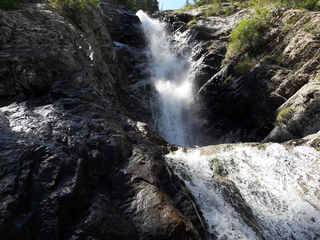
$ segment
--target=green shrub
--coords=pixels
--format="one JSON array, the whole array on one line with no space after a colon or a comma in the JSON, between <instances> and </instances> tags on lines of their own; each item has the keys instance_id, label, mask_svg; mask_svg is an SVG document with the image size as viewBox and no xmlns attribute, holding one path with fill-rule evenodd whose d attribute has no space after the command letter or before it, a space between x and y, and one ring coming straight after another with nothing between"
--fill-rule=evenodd
<instances>
[{"instance_id":1,"label":"green shrub","mask_svg":"<svg viewBox=\"0 0 320 240\"><path fill-rule=\"evenodd\" d=\"M224 14L228 16L232 15L236 10L236 6L234 4L230 4L232 5L226 7L226 8L223 9Z\"/></svg>"},{"instance_id":2,"label":"green shrub","mask_svg":"<svg viewBox=\"0 0 320 240\"><path fill-rule=\"evenodd\" d=\"M302 8L309 10L313 10L315 11L320 10L320 4L318 0L301 0L303 1L298 1L297 3L297 7Z\"/></svg>"},{"instance_id":3,"label":"green shrub","mask_svg":"<svg viewBox=\"0 0 320 240\"><path fill-rule=\"evenodd\" d=\"M226 55L226 60L232 59L234 57L240 52L244 52L250 50L254 50L261 45L263 37L269 25L268 21L267 21L270 10L264 8L260 9L256 8L254 16L245 18L243 19L237 24L235 29L231 33L229 40L228 47Z\"/></svg>"},{"instance_id":4,"label":"green shrub","mask_svg":"<svg viewBox=\"0 0 320 240\"><path fill-rule=\"evenodd\" d=\"M17 9L17 4L18 0L0 0L0 9L9 10Z\"/></svg>"},{"instance_id":5,"label":"green shrub","mask_svg":"<svg viewBox=\"0 0 320 240\"><path fill-rule=\"evenodd\" d=\"M221 14L222 13L221 11L221 7L217 4L211 4L209 8L205 10L205 16L207 17Z\"/></svg>"},{"instance_id":6,"label":"green shrub","mask_svg":"<svg viewBox=\"0 0 320 240\"><path fill-rule=\"evenodd\" d=\"M82 10L82 11L87 9L88 5L92 5L98 7L99 7L98 2L99 4L99 0L51 0L50 2L54 7L64 9Z\"/></svg>"}]
</instances>

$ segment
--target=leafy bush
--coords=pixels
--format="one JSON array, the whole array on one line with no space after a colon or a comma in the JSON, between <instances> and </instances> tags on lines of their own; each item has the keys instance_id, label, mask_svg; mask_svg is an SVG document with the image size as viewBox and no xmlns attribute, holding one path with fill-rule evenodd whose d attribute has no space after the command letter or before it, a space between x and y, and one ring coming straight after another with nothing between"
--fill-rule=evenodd
<instances>
[{"instance_id":1,"label":"leafy bush","mask_svg":"<svg viewBox=\"0 0 320 240\"><path fill-rule=\"evenodd\" d=\"M17 4L18 0L0 0L0 9L8 10L17 9Z\"/></svg>"},{"instance_id":2,"label":"leafy bush","mask_svg":"<svg viewBox=\"0 0 320 240\"><path fill-rule=\"evenodd\" d=\"M226 61L225 62L235 57L238 53L250 50L256 50L256 48L260 46L262 42L263 36L267 29L269 24L267 20L268 15L270 10L264 8L260 9L256 8L255 13L253 17L248 17L243 19L237 24L236 28L232 31L230 36L229 41L228 49L226 55Z\"/></svg>"},{"instance_id":3,"label":"leafy bush","mask_svg":"<svg viewBox=\"0 0 320 240\"><path fill-rule=\"evenodd\" d=\"M64 9L82 10L86 10L88 6L88 5L92 5L98 7L99 0L51 0L51 3L54 7Z\"/></svg>"}]
</instances>

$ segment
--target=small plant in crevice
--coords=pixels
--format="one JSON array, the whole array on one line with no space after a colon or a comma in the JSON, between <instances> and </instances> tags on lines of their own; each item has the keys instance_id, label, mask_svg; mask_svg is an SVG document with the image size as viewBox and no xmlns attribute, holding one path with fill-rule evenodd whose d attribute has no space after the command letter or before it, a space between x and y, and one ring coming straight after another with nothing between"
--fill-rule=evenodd
<instances>
[{"instance_id":1,"label":"small plant in crevice","mask_svg":"<svg viewBox=\"0 0 320 240\"><path fill-rule=\"evenodd\" d=\"M307 33L308 32L312 34L316 34L319 33L320 29L317 24L315 24L309 23L305 25L304 29Z\"/></svg>"},{"instance_id":2,"label":"small plant in crevice","mask_svg":"<svg viewBox=\"0 0 320 240\"><path fill-rule=\"evenodd\" d=\"M263 63L264 62L266 62L270 64L277 64L277 62L274 56L266 55L262 58Z\"/></svg>"},{"instance_id":3,"label":"small plant in crevice","mask_svg":"<svg viewBox=\"0 0 320 240\"><path fill-rule=\"evenodd\" d=\"M208 47L207 48L208 51L216 49L218 47L218 43L216 42L214 42Z\"/></svg>"},{"instance_id":4,"label":"small plant in crevice","mask_svg":"<svg viewBox=\"0 0 320 240\"><path fill-rule=\"evenodd\" d=\"M228 76L228 77L224 79L223 84L224 85L231 81L232 77L230 76Z\"/></svg>"},{"instance_id":5,"label":"small plant in crevice","mask_svg":"<svg viewBox=\"0 0 320 240\"><path fill-rule=\"evenodd\" d=\"M235 71L237 75L244 75L250 73L250 71L256 64L256 60L252 58L249 57L248 54L244 54L246 55L242 56L239 62L234 68Z\"/></svg>"},{"instance_id":6,"label":"small plant in crevice","mask_svg":"<svg viewBox=\"0 0 320 240\"><path fill-rule=\"evenodd\" d=\"M282 26L282 30L286 33L292 30L294 26L294 24L286 24Z\"/></svg>"},{"instance_id":7,"label":"small plant in crevice","mask_svg":"<svg viewBox=\"0 0 320 240\"><path fill-rule=\"evenodd\" d=\"M280 54L282 55L277 56L275 59L275 60L279 66L281 64L284 58L284 55Z\"/></svg>"},{"instance_id":8,"label":"small plant in crevice","mask_svg":"<svg viewBox=\"0 0 320 240\"><path fill-rule=\"evenodd\" d=\"M195 19L192 20L187 23L187 26L191 26L190 25L198 23L197 22L197 20Z\"/></svg>"},{"instance_id":9,"label":"small plant in crevice","mask_svg":"<svg viewBox=\"0 0 320 240\"><path fill-rule=\"evenodd\" d=\"M276 118L276 120L274 124L275 127L279 125L283 125L287 124L292 117L295 112L294 108L290 107L283 109L278 113L278 114Z\"/></svg>"}]
</instances>

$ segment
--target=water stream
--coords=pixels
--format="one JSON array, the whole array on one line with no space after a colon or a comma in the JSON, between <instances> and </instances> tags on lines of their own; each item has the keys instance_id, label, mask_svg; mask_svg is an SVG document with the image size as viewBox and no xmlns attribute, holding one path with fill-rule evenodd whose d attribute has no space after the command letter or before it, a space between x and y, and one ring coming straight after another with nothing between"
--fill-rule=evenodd
<instances>
[{"instance_id":1,"label":"water stream","mask_svg":"<svg viewBox=\"0 0 320 240\"><path fill-rule=\"evenodd\" d=\"M137 15L141 20L143 29L148 42L147 56L149 57L151 75L151 80L156 90L156 95L152 102L153 118L155 122L153 128L166 140L172 143L187 146L193 145L195 141L195 135L193 134L197 125L194 117L192 111L194 103L194 94L192 84L192 79L189 78L190 74L190 64L189 55L190 47L188 44L188 38L187 34L183 35L175 34L173 40L167 33L165 24L157 20L149 18L143 11L138 11Z\"/></svg>"},{"instance_id":2,"label":"water stream","mask_svg":"<svg viewBox=\"0 0 320 240\"><path fill-rule=\"evenodd\" d=\"M182 149L170 154L166 158L168 163L186 184L196 200L208 225L207 231L219 239L271 239L279 239L311 240L320 239L320 153L312 148L304 146L296 147L286 147L280 144L259 145L237 145L223 145L212 147L188 149L187 151ZM157 132L169 142L187 146L194 144L193 140L196 122L192 112L194 102L193 95L189 55L190 47L187 43L187 37L176 35L173 41L165 31L165 24L150 18L141 11L137 13L140 19L149 44L148 53L152 75L152 81L156 90L156 96L152 103L154 108L153 115L155 122L154 127ZM234 202L225 200L222 189L225 181L229 183L232 181L251 210L253 221L257 228L252 227L237 210Z\"/></svg>"},{"instance_id":3,"label":"water stream","mask_svg":"<svg viewBox=\"0 0 320 240\"><path fill-rule=\"evenodd\" d=\"M223 168L223 172L238 188L242 196L252 210L265 239L294 239L299 240L308 239L312 240L320 239L320 153L312 148L303 146L299 147L289 148L279 144L273 144L266 146L249 146L237 144L239 145L218 146L213 147L209 154L207 149L190 149L186 152L181 149L167 156L167 160L169 164L181 178L185 180L186 184L195 197L209 226L209 232L217 235L219 239L258 239L256 234L243 220L232 204L225 202L219 185L213 180L217 173L217 165Z\"/></svg>"}]
</instances>

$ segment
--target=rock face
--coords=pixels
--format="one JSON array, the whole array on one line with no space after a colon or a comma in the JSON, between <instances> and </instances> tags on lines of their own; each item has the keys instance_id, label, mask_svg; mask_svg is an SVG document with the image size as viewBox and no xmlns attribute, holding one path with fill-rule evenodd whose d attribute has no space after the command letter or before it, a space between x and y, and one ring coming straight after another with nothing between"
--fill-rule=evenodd
<instances>
[{"instance_id":1,"label":"rock face","mask_svg":"<svg viewBox=\"0 0 320 240\"><path fill-rule=\"evenodd\" d=\"M152 86L139 81L150 74L144 68L146 56L143 50L145 43L138 18L124 7L109 0L102 0L99 7L83 12L61 12L40 0L23 0L18 11L0 11L0 197L0 239L214 239L218 238L213 234L208 234L194 199L183 182L172 171L165 162L163 155L176 148L161 138L147 124L152 122L149 101L152 96ZM153 15L168 23L168 29L174 33L188 33L189 44L193 47L191 54L193 79L199 101L198 110L202 123L203 138L201 144L244 141L283 141L303 137L317 132L320 127L320 84L317 79L319 68L319 14L299 11L291 12L273 9L271 18L274 23L265 36L265 47L253 55L254 63L247 72L236 71L246 54L240 54L225 66L221 67L227 48L227 42L230 32L241 18L249 14L250 10L240 11L230 16L218 16L204 17L203 11L196 9L186 13L162 12ZM260 231L255 222L251 210L240 197L234 185L222 176L216 180L224 190L225 202L236 200L237 210L242 217L259 236ZM313 147L319 148L319 133L312 143ZM278 114L277 127L273 125Z\"/></svg>"},{"instance_id":2,"label":"rock face","mask_svg":"<svg viewBox=\"0 0 320 240\"><path fill-rule=\"evenodd\" d=\"M260 49L249 53L242 52L225 66L221 65L226 53L228 39L231 31L242 18L252 13L248 10L237 11L230 16L220 15L205 17L203 9L199 8L181 13L166 11L154 14L154 16L167 22L174 31L184 32L189 31L193 36L190 43L196 46L192 49L194 86L198 90L197 97L199 101L199 113L202 119L203 145L232 142L265 141L281 142L295 138L300 138L319 131L318 103L319 83L317 79L319 68L318 64L319 60L319 26L320 16L317 12L299 11L286 11L282 9L270 8L269 20L272 24L265 35L263 40L264 44ZM274 126L277 116L281 110L290 107L294 109L294 117L288 122L282 122L281 126ZM241 65L245 60L249 61L249 67L241 69Z\"/></svg>"},{"instance_id":3,"label":"rock face","mask_svg":"<svg viewBox=\"0 0 320 240\"><path fill-rule=\"evenodd\" d=\"M134 82L139 74L134 64L139 64L139 59L130 60L130 55L121 54L129 49L134 49L138 52L143 43L137 17L122 7L107 0L103 0L99 9L93 9L84 13L74 13L68 16L46 4L26 3L20 5L20 9L15 11L0 11L0 87L0 125L0 162L1 166L0 181L1 188L0 233L1 239L206 239L201 220L191 196L183 184L166 165L162 155L168 151L167 143L159 137L145 124L138 123L136 120L148 119L148 113L132 114L136 104L143 110L142 101L130 93L134 90L124 85L130 81Z\"/></svg>"}]
</instances>

